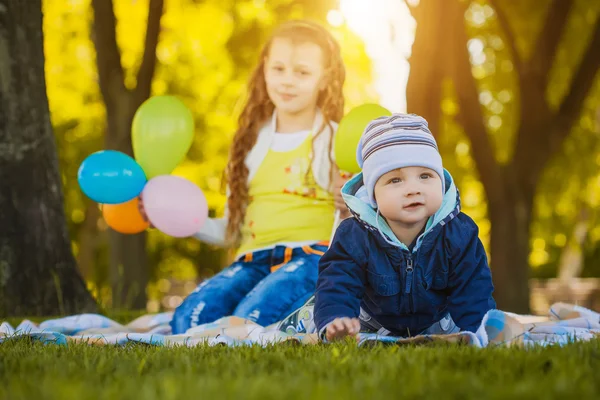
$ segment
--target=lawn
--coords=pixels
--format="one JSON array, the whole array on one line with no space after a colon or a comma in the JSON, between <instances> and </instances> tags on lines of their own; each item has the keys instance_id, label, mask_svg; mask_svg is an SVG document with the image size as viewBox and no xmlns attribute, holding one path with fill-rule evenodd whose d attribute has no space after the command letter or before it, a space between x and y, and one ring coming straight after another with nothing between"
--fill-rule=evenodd
<instances>
[{"instance_id":1,"label":"lawn","mask_svg":"<svg viewBox=\"0 0 600 400\"><path fill-rule=\"evenodd\" d=\"M458 399L471 398L545 398L600 398L600 341L574 344L561 348L555 347L526 350L502 348L481 349L452 346L422 347L390 347L358 348L353 343L313 346L281 345L266 348L256 347L237 348L217 347L177 348L173 349L134 345L123 347L95 347L84 345L57 346L34 343L20 339L0 345L0 399L138 399L234 398L239 399L259 399L406 398Z\"/></svg>"}]
</instances>

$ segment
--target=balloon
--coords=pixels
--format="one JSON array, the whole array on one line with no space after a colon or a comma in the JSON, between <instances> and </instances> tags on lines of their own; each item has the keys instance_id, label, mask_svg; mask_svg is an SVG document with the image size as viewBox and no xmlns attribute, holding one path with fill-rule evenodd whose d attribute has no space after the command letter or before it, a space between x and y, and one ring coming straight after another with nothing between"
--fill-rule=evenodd
<instances>
[{"instance_id":1,"label":"balloon","mask_svg":"<svg viewBox=\"0 0 600 400\"><path fill-rule=\"evenodd\" d=\"M150 223L143 218L139 210L139 201L137 197L127 202L119 204L106 204L102 206L102 213L107 225L111 227L115 231L126 234L134 234L142 232L149 227Z\"/></svg>"},{"instance_id":2,"label":"balloon","mask_svg":"<svg viewBox=\"0 0 600 400\"><path fill-rule=\"evenodd\" d=\"M82 163L78 171L78 182L83 192L91 199L99 203L110 204L117 204L126 202L138 196L142 190L146 182L146 177L140 165L131 157L121 152L112 150L102 150L94 153L88 156Z\"/></svg>"},{"instance_id":3,"label":"balloon","mask_svg":"<svg viewBox=\"0 0 600 400\"><path fill-rule=\"evenodd\" d=\"M163 175L151 179L146 185L142 193L142 197L145 211L152 225L162 232L175 237L188 237L198 232L208 217L208 207L206 199L202 191L193 183L181 177L169 175Z\"/></svg>"},{"instance_id":4,"label":"balloon","mask_svg":"<svg viewBox=\"0 0 600 400\"><path fill-rule=\"evenodd\" d=\"M361 171L356 159L356 151L362 134L364 130L371 121L379 117L391 115L391 112L382 106L375 104L365 104L354 108L345 116L341 120L334 139L334 152L337 166L340 170L354 174Z\"/></svg>"},{"instance_id":5,"label":"balloon","mask_svg":"<svg viewBox=\"0 0 600 400\"><path fill-rule=\"evenodd\" d=\"M132 124L132 139L134 155L137 161L141 166L149 179L159 175L171 173L184 157L192 144L194 133L194 123L191 111L178 99L172 96L155 96L145 101L136 112Z\"/></svg>"}]
</instances>

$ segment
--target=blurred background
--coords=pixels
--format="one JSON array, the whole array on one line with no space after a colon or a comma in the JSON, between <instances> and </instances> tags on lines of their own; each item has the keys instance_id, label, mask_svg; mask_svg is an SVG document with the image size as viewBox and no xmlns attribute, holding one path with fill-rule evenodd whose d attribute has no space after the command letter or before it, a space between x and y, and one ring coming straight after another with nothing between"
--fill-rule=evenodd
<instances>
[{"instance_id":1,"label":"blurred background","mask_svg":"<svg viewBox=\"0 0 600 400\"><path fill-rule=\"evenodd\" d=\"M72 249L88 288L104 308L145 308L150 312L172 309L202 280L213 275L226 265L231 254L193 239L175 239L154 230L130 238L108 231L97 204L84 197L77 183L77 169L87 155L104 148L126 149L114 131L119 121L127 121L128 95L141 85L147 85L151 95L176 94L193 112L196 125L195 141L185 160L174 173L194 181L207 195L211 216L223 215L222 176L248 78L265 40L276 25L288 19L309 18L328 26L340 43L347 70L345 89L346 109L368 102L376 102L395 112L414 112L426 116L438 140L446 168L452 172L461 193L463 210L477 222L492 265L496 287L503 300L527 294L533 312L546 312L549 303L560 299L600 309L600 213L600 85L597 72L600 61L600 0L498 0L494 1L430 0L164 0L163 13L152 11L154 0L43 0L46 75L52 123L56 135ZM122 65L125 94L111 93L110 84L100 73L116 61ZM156 70L150 77L138 73L145 57L155 56ZM160 29L156 44L146 39L147 29Z\"/></svg>"}]
</instances>

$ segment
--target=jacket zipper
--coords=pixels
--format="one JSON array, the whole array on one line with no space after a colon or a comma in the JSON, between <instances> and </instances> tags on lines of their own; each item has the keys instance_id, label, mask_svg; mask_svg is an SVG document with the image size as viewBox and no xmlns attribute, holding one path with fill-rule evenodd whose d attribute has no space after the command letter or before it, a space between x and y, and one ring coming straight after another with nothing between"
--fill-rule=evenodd
<instances>
[{"instance_id":1,"label":"jacket zipper","mask_svg":"<svg viewBox=\"0 0 600 400\"><path fill-rule=\"evenodd\" d=\"M414 271L412 255L409 253L407 260L406 275L405 294L408 294L409 300L409 311L413 314L413 305L412 294L413 272Z\"/></svg>"}]
</instances>

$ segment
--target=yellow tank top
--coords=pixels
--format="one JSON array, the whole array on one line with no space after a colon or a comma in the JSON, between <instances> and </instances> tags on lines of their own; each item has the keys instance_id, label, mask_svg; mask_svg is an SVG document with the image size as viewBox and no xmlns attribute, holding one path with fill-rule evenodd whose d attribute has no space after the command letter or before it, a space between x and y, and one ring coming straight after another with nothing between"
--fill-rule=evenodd
<instances>
[{"instance_id":1,"label":"yellow tank top","mask_svg":"<svg viewBox=\"0 0 600 400\"><path fill-rule=\"evenodd\" d=\"M249 192L250 199L242 229L242 242L237 254L244 254L263 248L267 248L281 243L329 240L334 220L334 211L333 195L316 184L311 169L310 160L312 136L310 133L302 144L293 150L281 152L270 149L250 183Z\"/></svg>"}]
</instances>

